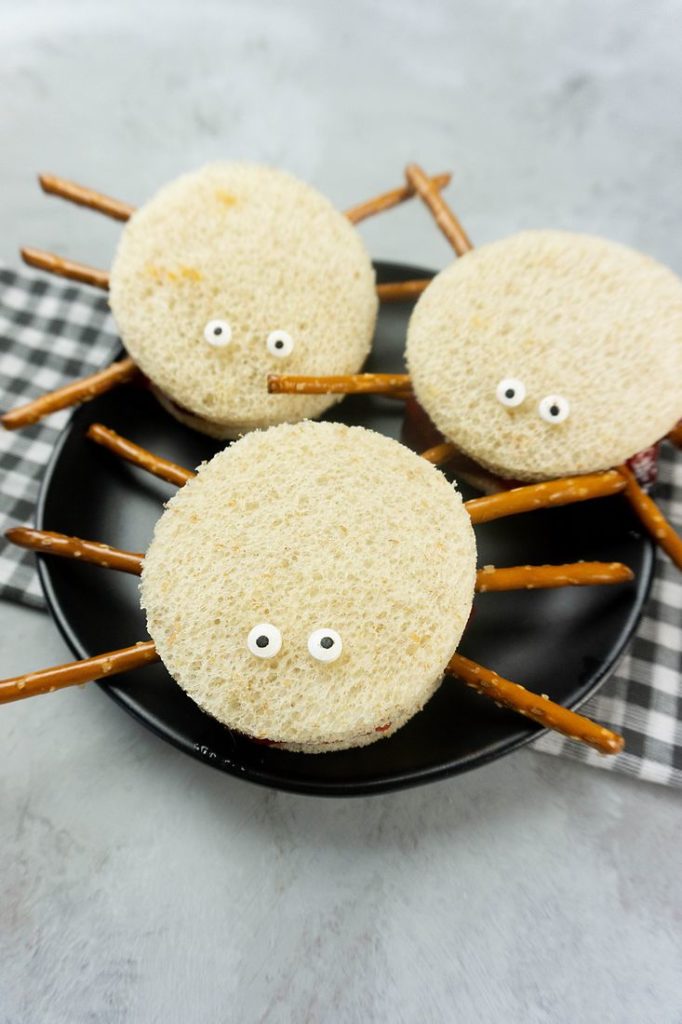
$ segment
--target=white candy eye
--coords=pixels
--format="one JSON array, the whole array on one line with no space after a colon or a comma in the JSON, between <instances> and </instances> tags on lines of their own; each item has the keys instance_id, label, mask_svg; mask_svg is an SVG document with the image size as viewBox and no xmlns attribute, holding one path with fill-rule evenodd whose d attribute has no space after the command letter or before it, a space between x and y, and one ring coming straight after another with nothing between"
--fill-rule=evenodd
<instances>
[{"instance_id":1,"label":"white candy eye","mask_svg":"<svg viewBox=\"0 0 682 1024\"><path fill-rule=\"evenodd\" d=\"M281 649L282 645L282 637L279 629L275 626L269 623L262 623L253 627L248 636L247 641L247 645L250 652L256 657L268 659L277 655Z\"/></svg>"},{"instance_id":2,"label":"white candy eye","mask_svg":"<svg viewBox=\"0 0 682 1024\"><path fill-rule=\"evenodd\" d=\"M510 407L515 407L521 405L526 396L526 388L522 381L514 378L504 378L498 384L496 390L496 398L504 405Z\"/></svg>"},{"instance_id":3,"label":"white candy eye","mask_svg":"<svg viewBox=\"0 0 682 1024\"><path fill-rule=\"evenodd\" d=\"M268 352L272 355L282 358L290 355L294 347L294 340L286 331L280 330L275 330L268 335L267 342L267 346Z\"/></svg>"},{"instance_id":4,"label":"white candy eye","mask_svg":"<svg viewBox=\"0 0 682 1024\"><path fill-rule=\"evenodd\" d=\"M331 662L337 659L340 655L342 651L342 641L340 635L335 630L327 628L322 628L314 631L310 636L308 640L308 649L311 656L320 661L325 662Z\"/></svg>"},{"instance_id":5,"label":"white candy eye","mask_svg":"<svg viewBox=\"0 0 682 1024\"><path fill-rule=\"evenodd\" d=\"M567 419L570 411L570 406L568 400L562 396L558 395L548 395L541 400L538 406L538 411L541 418L549 423L555 424L560 423Z\"/></svg>"},{"instance_id":6,"label":"white candy eye","mask_svg":"<svg viewBox=\"0 0 682 1024\"><path fill-rule=\"evenodd\" d=\"M205 341L209 344L215 347L223 347L229 344L231 340L232 334L231 326L226 320L218 319L213 319L208 322L204 328L203 335Z\"/></svg>"}]
</instances>

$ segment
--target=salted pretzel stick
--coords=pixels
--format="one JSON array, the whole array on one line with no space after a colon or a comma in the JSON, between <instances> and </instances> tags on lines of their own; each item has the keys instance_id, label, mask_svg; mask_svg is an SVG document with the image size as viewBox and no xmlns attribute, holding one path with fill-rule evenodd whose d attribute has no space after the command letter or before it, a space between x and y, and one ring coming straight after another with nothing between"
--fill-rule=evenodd
<instances>
[{"instance_id":1,"label":"salted pretzel stick","mask_svg":"<svg viewBox=\"0 0 682 1024\"><path fill-rule=\"evenodd\" d=\"M677 424L675 428L667 434L667 439L671 441L678 448L682 449L682 421Z\"/></svg>"},{"instance_id":2,"label":"salted pretzel stick","mask_svg":"<svg viewBox=\"0 0 682 1024\"><path fill-rule=\"evenodd\" d=\"M137 553L121 550L102 543L84 540L59 533L34 529L26 527L15 527L7 530L5 536L12 544L42 553L78 560L140 576L142 570L143 556Z\"/></svg>"},{"instance_id":3,"label":"salted pretzel stick","mask_svg":"<svg viewBox=\"0 0 682 1024\"><path fill-rule=\"evenodd\" d=\"M21 257L26 264L46 271L55 275L108 290L109 286L109 272L99 269L61 257L55 254L43 250L27 247L20 249Z\"/></svg>"},{"instance_id":4,"label":"salted pretzel stick","mask_svg":"<svg viewBox=\"0 0 682 1024\"><path fill-rule=\"evenodd\" d=\"M58 196L78 205L93 209L119 221L127 221L135 211L135 207L118 200L97 192L89 188L48 173L41 173L38 177L41 188L46 193Z\"/></svg>"},{"instance_id":5,"label":"salted pretzel stick","mask_svg":"<svg viewBox=\"0 0 682 1024\"><path fill-rule=\"evenodd\" d=\"M160 659L152 640L137 643L133 646L109 652L90 658L0 681L0 704L21 699L119 674Z\"/></svg>"},{"instance_id":6,"label":"salted pretzel stick","mask_svg":"<svg viewBox=\"0 0 682 1024\"><path fill-rule=\"evenodd\" d=\"M371 216L396 206L409 199L415 195L415 189L410 183L401 187L388 191L355 206L345 211L345 215L354 225ZM450 183L452 176L451 172L445 172L428 179L436 191L444 188Z\"/></svg>"},{"instance_id":7,"label":"salted pretzel stick","mask_svg":"<svg viewBox=\"0 0 682 1024\"><path fill-rule=\"evenodd\" d=\"M406 177L409 183L413 186L430 210L437 225L450 243L458 256L462 256L474 247L458 219L424 172L417 164L409 164L406 169Z\"/></svg>"},{"instance_id":8,"label":"salted pretzel stick","mask_svg":"<svg viewBox=\"0 0 682 1024\"><path fill-rule=\"evenodd\" d=\"M625 481L618 470L610 470L604 472L564 478L521 487L466 501L465 506L474 524L484 523L488 521L545 507L553 507L611 495L625 490Z\"/></svg>"},{"instance_id":9,"label":"salted pretzel stick","mask_svg":"<svg viewBox=\"0 0 682 1024\"><path fill-rule=\"evenodd\" d=\"M420 453L420 456L435 465L439 465L444 464L454 457L458 450L455 445L448 443L440 443Z\"/></svg>"},{"instance_id":10,"label":"salted pretzel stick","mask_svg":"<svg viewBox=\"0 0 682 1024\"><path fill-rule=\"evenodd\" d=\"M543 589L585 585L616 584L632 580L634 575L630 568L621 563L579 562L560 565L527 565L504 568L485 566L477 572L476 588L478 592Z\"/></svg>"},{"instance_id":11,"label":"salted pretzel stick","mask_svg":"<svg viewBox=\"0 0 682 1024\"><path fill-rule=\"evenodd\" d=\"M366 373L351 375L307 376L283 375L268 375L268 393L275 394L375 394L393 395L397 393L402 397L406 397L411 391L409 374L385 374Z\"/></svg>"},{"instance_id":12,"label":"salted pretzel stick","mask_svg":"<svg viewBox=\"0 0 682 1024\"><path fill-rule=\"evenodd\" d=\"M678 568L682 570L682 539L672 526L665 518L656 504L641 488L630 468L624 465L619 467L619 471L626 481L625 495L643 525L655 541L668 555Z\"/></svg>"},{"instance_id":13,"label":"salted pretzel stick","mask_svg":"<svg viewBox=\"0 0 682 1024\"><path fill-rule=\"evenodd\" d=\"M424 279L417 279L379 284L376 287L377 296L381 302L395 302L410 301L420 296L431 281L431 277Z\"/></svg>"},{"instance_id":14,"label":"salted pretzel stick","mask_svg":"<svg viewBox=\"0 0 682 1024\"><path fill-rule=\"evenodd\" d=\"M103 370L78 380L39 397L2 415L0 421L5 429L12 430L35 423L47 415L72 406L86 402L130 380L140 372L130 356L111 364Z\"/></svg>"},{"instance_id":15,"label":"salted pretzel stick","mask_svg":"<svg viewBox=\"0 0 682 1024\"><path fill-rule=\"evenodd\" d=\"M576 740L580 740L603 754L615 754L623 750L624 742L621 736L581 715L551 701L548 697L535 694L518 684L512 682L456 653L447 667L446 672L460 679L471 687L500 704L529 718L546 728L552 729Z\"/></svg>"},{"instance_id":16,"label":"salted pretzel stick","mask_svg":"<svg viewBox=\"0 0 682 1024\"><path fill-rule=\"evenodd\" d=\"M195 472L153 453L123 437L112 430L99 423L94 423L88 428L87 437L106 448L114 454L160 478L172 484L181 486L196 475Z\"/></svg>"}]
</instances>

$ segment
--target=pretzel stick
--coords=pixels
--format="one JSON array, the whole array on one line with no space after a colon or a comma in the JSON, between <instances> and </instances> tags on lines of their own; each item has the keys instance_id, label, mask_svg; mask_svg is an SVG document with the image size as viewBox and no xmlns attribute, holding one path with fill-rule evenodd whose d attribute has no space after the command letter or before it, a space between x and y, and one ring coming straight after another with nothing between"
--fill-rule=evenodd
<instances>
[{"instance_id":1,"label":"pretzel stick","mask_svg":"<svg viewBox=\"0 0 682 1024\"><path fill-rule=\"evenodd\" d=\"M458 219L442 197L439 191L435 189L423 170L417 164L409 164L406 169L406 178L419 194L432 213L437 225L450 243L457 255L461 256L472 249L473 245Z\"/></svg>"},{"instance_id":2,"label":"pretzel stick","mask_svg":"<svg viewBox=\"0 0 682 1024\"><path fill-rule=\"evenodd\" d=\"M381 302L395 302L410 301L419 297L431 282L431 278L418 279L378 284L376 287L377 296Z\"/></svg>"},{"instance_id":3,"label":"pretzel stick","mask_svg":"<svg viewBox=\"0 0 682 1024\"><path fill-rule=\"evenodd\" d=\"M156 455L118 434L114 431L99 423L94 423L87 429L87 437L106 448L114 454L160 478L172 484L181 486L196 475L196 473L160 456Z\"/></svg>"},{"instance_id":4,"label":"pretzel stick","mask_svg":"<svg viewBox=\"0 0 682 1024\"><path fill-rule=\"evenodd\" d=\"M84 540L59 533L34 529L26 527L15 527L7 530L5 536L12 544L42 553L78 560L140 576L142 571L143 555L121 550L102 543Z\"/></svg>"},{"instance_id":5,"label":"pretzel stick","mask_svg":"<svg viewBox=\"0 0 682 1024\"><path fill-rule=\"evenodd\" d=\"M139 372L136 365L129 356L90 376L85 377L39 397L2 415L0 421L5 428L11 430L36 423L48 414L88 401L130 380Z\"/></svg>"},{"instance_id":6,"label":"pretzel stick","mask_svg":"<svg viewBox=\"0 0 682 1024\"><path fill-rule=\"evenodd\" d=\"M682 420L667 435L667 439L671 441L678 448L682 449Z\"/></svg>"},{"instance_id":7,"label":"pretzel stick","mask_svg":"<svg viewBox=\"0 0 682 1024\"><path fill-rule=\"evenodd\" d=\"M561 565L528 565L505 568L497 568L493 566L485 566L477 572L476 588L477 592L543 589L586 585L615 584L629 581L635 578L632 570L622 563L580 562Z\"/></svg>"},{"instance_id":8,"label":"pretzel stick","mask_svg":"<svg viewBox=\"0 0 682 1024\"><path fill-rule=\"evenodd\" d=\"M552 507L612 495L625 489L625 483L620 473L616 470L610 470L605 472L565 478L520 487L467 501L465 507L469 513L474 524L482 523L507 516L526 512L545 507Z\"/></svg>"},{"instance_id":9,"label":"pretzel stick","mask_svg":"<svg viewBox=\"0 0 682 1024\"><path fill-rule=\"evenodd\" d=\"M420 453L420 456L435 465L446 464L458 451L455 445L446 442L438 444Z\"/></svg>"},{"instance_id":10,"label":"pretzel stick","mask_svg":"<svg viewBox=\"0 0 682 1024\"><path fill-rule=\"evenodd\" d=\"M89 188L48 173L41 173L38 177L41 188L46 193L58 196L78 205L93 209L119 221L127 221L136 210L133 206L95 191Z\"/></svg>"},{"instance_id":11,"label":"pretzel stick","mask_svg":"<svg viewBox=\"0 0 682 1024\"><path fill-rule=\"evenodd\" d=\"M400 397L406 397L411 391L409 374L385 374L366 373L351 375L307 376L283 375L268 375L268 393L275 394L372 394L394 395L398 393Z\"/></svg>"},{"instance_id":12,"label":"pretzel stick","mask_svg":"<svg viewBox=\"0 0 682 1024\"><path fill-rule=\"evenodd\" d=\"M388 191L355 206L345 211L345 215L354 225L371 216L389 209L404 202L415 195L415 189L410 183L401 187ZM437 190L444 188L450 183L452 176L451 172L444 172L429 179L433 187Z\"/></svg>"},{"instance_id":13,"label":"pretzel stick","mask_svg":"<svg viewBox=\"0 0 682 1024\"><path fill-rule=\"evenodd\" d=\"M604 754L615 754L623 750L624 742L621 736L581 715L551 701L548 697L535 694L462 656L454 654L445 672L462 680L469 686L500 704L529 718L546 728L552 729L569 737L583 742Z\"/></svg>"},{"instance_id":14,"label":"pretzel stick","mask_svg":"<svg viewBox=\"0 0 682 1024\"><path fill-rule=\"evenodd\" d=\"M682 569L682 539L672 526L665 518L656 504L641 488L630 468L624 465L619 467L619 471L626 480L625 495L643 525L658 545L666 552L678 569Z\"/></svg>"},{"instance_id":15,"label":"pretzel stick","mask_svg":"<svg viewBox=\"0 0 682 1024\"><path fill-rule=\"evenodd\" d=\"M119 674L160 659L152 640L137 643L133 646L109 652L90 658L0 681L0 704L21 699Z\"/></svg>"},{"instance_id":16,"label":"pretzel stick","mask_svg":"<svg viewBox=\"0 0 682 1024\"><path fill-rule=\"evenodd\" d=\"M27 247L20 249L21 257L26 264L46 271L55 275L108 290L109 286L109 275L107 271L94 268L84 264L73 261L43 250Z\"/></svg>"}]
</instances>

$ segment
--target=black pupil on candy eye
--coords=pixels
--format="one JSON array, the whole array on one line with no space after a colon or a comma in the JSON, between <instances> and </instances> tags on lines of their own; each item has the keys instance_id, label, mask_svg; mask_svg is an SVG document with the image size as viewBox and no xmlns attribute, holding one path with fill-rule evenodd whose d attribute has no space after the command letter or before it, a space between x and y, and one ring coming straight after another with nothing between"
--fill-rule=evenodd
<instances>
[{"instance_id":1,"label":"black pupil on candy eye","mask_svg":"<svg viewBox=\"0 0 682 1024\"><path fill-rule=\"evenodd\" d=\"M320 640L320 646L325 649L329 649L333 647L334 641L332 637L326 636Z\"/></svg>"},{"instance_id":2,"label":"black pupil on candy eye","mask_svg":"<svg viewBox=\"0 0 682 1024\"><path fill-rule=\"evenodd\" d=\"M222 327L218 326L217 326L215 327L214 328L214 335L218 336L222 334Z\"/></svg>"},{"instance_id":3,"label":"black pupil on candy eye","mask_svg":"<svg viewBox=\"0 0 682 1024\"><path fill-rule=\"evenodd\" d=\"M555 417L559 415L560 411L559 407L555 404L551 406L549 411L551 415Z\"/></svg>"},{"instance_id":4,"label":"black pupil on candy eye","mask_svg":"<svg viewBox=\"0 0 682 1024\"><path fill-rule=\"evenodd\" d=\"M267 647L269 643L269 638L264 635L260 635L256 640L256 646L261 649Z\"/></svg>"},{"instance_id":5,"label":"black pupil on candy eye","mask_svg":"<svg viewBox=\"0 0 682 1024\"><path fill-rule=\"evenodd\" d=\"M281 339L275 341L275 348L280 349L284 348L284 343Z\"/></svg>"},{"instance_id":6,"label":"black pupil on candy eye","mask_svg":"<svg viewBox=\"0 0 682 1024\"><path fill-rule=\"evenodd\" d=\"M509 399L512 399L515 395L515 389L513 388L507 388L505 392L505 397Z\"/></svg>"}]
</instances>

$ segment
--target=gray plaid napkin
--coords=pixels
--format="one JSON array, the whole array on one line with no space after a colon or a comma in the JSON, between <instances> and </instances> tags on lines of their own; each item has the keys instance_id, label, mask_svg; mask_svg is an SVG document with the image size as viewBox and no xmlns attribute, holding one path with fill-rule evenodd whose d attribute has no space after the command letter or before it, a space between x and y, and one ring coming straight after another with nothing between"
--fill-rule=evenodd
<instances>
[{"instance_id":1,"label":"gray plaid napkin","mask_svg":"<svg viewBox=\"0 0 682 1024\"><path fill-rule=\"evenodd\" d=\"M682 787L682 573L657 549L652 593L629 650L614 673L593 697L580 708L581 712L621 733L625 740L625 750L617 756L605 757L582 744L572 742L556 733L546 733L534 743L535 749L552 754L561 754L605 769L621 771L644 780ZM667 518L674 524L682 524L682 458L664 444L660 452L656 500Z\"/></svg>"},{"instance_id":2,"label":"gray plaid napkin","mask_svg":"<svg viewBox=\"0 0 682 1024\"><path fill-rule=\"evenodd\" d=\"M616 672L582 708L583 712L625 735L626 752L615 757L603 757L554 733L542 735L534 744L536 750L565 755L602 768L624 772L644 780L682 786L682 575L659 553L652 596L629 651ZM119 345L105 296L0 266L0 407L2 411L109 363ZM69 413L65 410L42 423L15 433L0 430L0 528L31 522L42 472L56 438ZM41 608L44 604L34 566L34 555L9 545L0 538L0 596ZM675 523L682 523L682 462L665 445L661 453L658 499L665 514Z\"/></svg>"},{"instance_id":3,"label":"gray plaid napkin","mask_svg":"<svg viewBox=\"0 0 682 1024\"><path fill-rule=\"evenodd\" d=\"M110 315L106 296L0 266L0 408L4 411L96 370L107 364L120 346ZM36 607L44 607L44 600L35 569L35 555L5 542L4 532L9 525L32 523L42 472L58 435L70 413L65 410L33 426L14 432L0 431L0 596Z\"/></svg>"}]
</instances>

